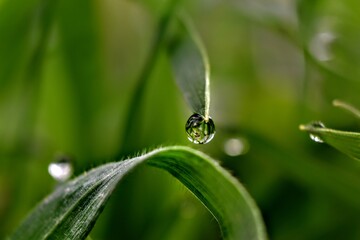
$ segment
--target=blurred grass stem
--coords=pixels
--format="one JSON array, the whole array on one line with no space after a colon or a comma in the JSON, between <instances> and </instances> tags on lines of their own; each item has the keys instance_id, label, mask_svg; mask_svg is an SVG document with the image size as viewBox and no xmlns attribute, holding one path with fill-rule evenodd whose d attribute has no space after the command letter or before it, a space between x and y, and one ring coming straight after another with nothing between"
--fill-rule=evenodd
<instances>
[{"instance_id":1,"label":"blurred grass stem","mask_svg":"<svg viewBox=\"0 0 360 240\"><path fill-rule=\"evenodd\" d=\"M159 54L166 39L167 34L167 30L169 26L176 7L179 0L170 0L163 14L160 19L158 24L157 29L150 52L143 68L141 72L138 80L132 95L129 103L124 127L124 131L121 142L122 146L119 150L115 155L116 159L120 159L122 155L123 156L131 151L133 147L131 144L138 142L134 138L138 137L135 134L139 119L142 119L138 116L140 115L139 107L143 101L144 93L146 89L148 81L151 75L158 58Z\"/></svg>"},{"instance_id":2,"label":"blurred grass stem","mask_svg":"<svg viewBox=\"0 0 360 240\"><path fill-rule=\"evenodd\" d=\"M360 110L349 104L340 100L335 99L333 102L333 106L341 108L348 111L354 115L356 117L360 119Z\"/></svg>"}]
</instances>

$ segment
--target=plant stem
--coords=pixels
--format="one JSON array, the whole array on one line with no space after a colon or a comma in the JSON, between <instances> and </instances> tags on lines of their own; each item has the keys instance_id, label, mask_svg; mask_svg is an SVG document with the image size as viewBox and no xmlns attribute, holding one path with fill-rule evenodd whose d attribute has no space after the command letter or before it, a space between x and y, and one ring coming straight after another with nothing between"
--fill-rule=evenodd
<instances>
[{"instance_id":1,"label":"plant stem","mask_svg":"<svg viewBox=\"0 0 360 240\"><path fill-rule=\"evenodd\" d=\"M141 72L137 83L134 90L128 106L124 128L124 132L122 136L122 148L119 148L119 151L115 154L116 159L120 159L123 155L130 152L132 147L131 144L136 143L136 139L134 139L137 128L137 119L142 119L138 116L140 115L139 107L143 101L145 91L147 86L148 80L151 75L163 45L166 39L168 26L169 26L178 2L178 0L170 0L167 7L158 24L157 32L153 41L152 47L146 61L144 66Z\"/></svg>"},{"instance_id":2,"label":"plant stem","mask_svg":"<svg viewBox=\"0 0 360 240\"><path fill-rule=\"evenodd\" d=\"M333 106L338 107L339 107L348 111L352 113L355 117L360 118L360 110L351 105L340 100L335 99L334 101L333 99Z\"/></svg>"}]
</instances>

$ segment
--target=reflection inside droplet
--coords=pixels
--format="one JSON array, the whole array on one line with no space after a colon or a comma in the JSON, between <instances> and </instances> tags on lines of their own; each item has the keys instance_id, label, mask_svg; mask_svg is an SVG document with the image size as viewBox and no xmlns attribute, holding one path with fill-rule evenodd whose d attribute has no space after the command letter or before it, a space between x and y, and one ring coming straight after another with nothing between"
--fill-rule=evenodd
<instances>
[{"instance_id":1,"label":"reflection inside droplet","mask_svg":"<svg viewBox=\"0 0 360 240\"><path fill-rule=\"evenodd\" d=\"M313 133L310 133L309 135L312 140L318 143L322 143L324 142L322 138L319 136ZM312 127L317 128L325 128L325 125L321 122L318 121L316 122L311 123Z\"/></svg>"},{"instance_id":2,"label":"reflection inside droplet","mask_svg":"<svg viewBox=\"0 0 360 240\"><path fill-rule=\"evenodd\" d=\"M197 113L194 113L188 120L185 126L185 129L189 140L194 143L197 144L205 144L211 141L213 138L215 134L215 126L213 121L210 117L206 120L203 116Z\"/></svg>"},{"instance_id":3,"label":"reflection inside droplet","mask_svg":"<svg viewBox=\"0 0 360 240\"><path fill-rule=\"evenodd\" d=\"M318 136L314 134L311 134L309 135L312 140L319 143L323 143L324 141Z\"/></svg>"},{"instance_id":4,"label":"reflection inside droplet","mask_svg":"<svg viewBox=\"0 0 360 240\"><path fill-rule=\"evenodd\" d=\"M71 176L73 172L73 167L71 162L69 158L64 156L60 157L55 161L49 164L48 169L49 174L56 180L62 182L63 182L69 179Z\"/></svg>"},{"instance_id":5,"label":"reflection inside droplet","mask_svg":"<svg viewBox=\"0 0 360 240\"><path fill-rule=\"evenodd\" d=\"M249 149L249 145L247 140L243 138L232 138L225 141L224 146L224 150L227 155L232 156L237 156L242 155L247 153Z\"/></svg>"}]
</instances>

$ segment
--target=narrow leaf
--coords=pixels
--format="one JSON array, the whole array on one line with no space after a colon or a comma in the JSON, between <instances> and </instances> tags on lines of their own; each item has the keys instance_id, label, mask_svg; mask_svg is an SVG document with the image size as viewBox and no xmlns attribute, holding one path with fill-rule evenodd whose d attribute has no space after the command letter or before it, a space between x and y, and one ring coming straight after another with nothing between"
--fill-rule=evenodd
<instances>
[{"instance_id":1,"label":"narrow leaf","mask_svg":"<svg viewBox=\"0 0 360 240\"><path fill-rule=\"evenodd\" d=\"M333 101L333 105L336 107L338 107L348 111L354 115L355 117L360 118L360 110L349 104L340 100L337 100L337 99Z\"/></svg>"},{"instance_id":2,"label":"narrow leaf","mask_svg":"<svg viewBox=\"0 0 360 240\"><path fill-rule=\"evenodd\" d=\"M322 127L317 124L309 124L307 125L300 125L300 130L306 131L335 148L340 151L353 158L360 161L360 133L356 132L343 131Z\"/></svg>"},{"instance_id":3,"label":"narrow leaf","mask_svg":"<svg viewBox=\"0 0 360 240\"><path fill-rule=\"evenodd\" d=\"M94 130L93 124L94 119L99 110L99 103L98 99L103 99L103 66L101 60L101 44L99 32L99 26L97 22L97 10L94 1L82 0L76 1L59 1L57 9L57 24L59 32L59 38L61 50L63 57L64 69L67 77L64 79L70 88L66 96L73 103L72 107L74 110L72 117L75 130L73 136L77 145L77 150L81 158L90 158L93 141L92 135Z\"/></svg>"},{"instance_id":4,"label":"narrow leaf","mask_svg":"<svg viewBox=\"0 0 360 240\"><path fill-rule=\"evenodd\" d=\"M140 74L131 97L126 116L126 119L124 128L124 132L122 136L122 142L123 148L118 151L116 155L119 158L125 154L132 152L134 146L131 146L131 144L137 142L137 133L140 119L143 119L139 110L140 107L144 101L144 94L147 88L147 85L155 67L159 57L164 44L167 38L169 26L179 1L177 0L168 1L164 8L163 12L157 24L156 32L148 55L146 61Z\"/></svg>"},{"instance_id":5,"label":"narrow leaf","mask_svg":"<svg viewBox=\"0 0 360 240\"><path fill-rule=\"evenodd\" d=\"M31 46L31 37L30 33L34 19L39 8L43 1L37 0L19 1L21 0L9 0L5 1L1 1L0 12L0 82L1 86L0 91L5 90L5 86L13 80L19 72L24 67L24 63L28 57L27 54L30 50Z\"/></svg>"},{"instance_id":6,"label":"narrow leaf","mask_svg":"<svg viewBox=\"0 0 360 240\"><path fill-rule=\"evenodd\" d=\"M45 239L85 239L91 230L108 199L120 180L135 167L142 163L146 162L150 165L166 170L183 183L212 213L219 223L224 239L267 239L259 211L254 202L241 184L209 157L190 148L174 146L155 150L144 155L123 161L103 165L94 169L59 187L38 206L33 211L15 232L11 239L34 239L38 240Z\"/></svg>"},{"instance_id":7,"label":"narrow leaf","mask_svg":"<svg viewBox=\"0 0 360 240\"><path fill-rule=\"evenodd\" d=\"M210 84L209 79L210 69L207 55L198 35L189 22L184 16L180 21L179 33L172 43L169 46L169 53L174 74L175 79L185 98L188 104L192 107L193 111L202 115L207 119L209 118L210 90Z\"/></svg>"}]
</instances>

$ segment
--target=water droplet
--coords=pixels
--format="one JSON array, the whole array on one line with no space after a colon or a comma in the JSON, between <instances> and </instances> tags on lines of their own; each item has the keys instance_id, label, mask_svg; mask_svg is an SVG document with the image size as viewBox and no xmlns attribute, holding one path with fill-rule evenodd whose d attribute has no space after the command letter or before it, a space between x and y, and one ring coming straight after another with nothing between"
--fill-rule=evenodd
<instances>
[{"instance_id":1,"label":"water droplet","mask_svg":"<svg viewBox=\"0 0 360 240\"><path fill-rule=\"evenodd\" d=\"M336 36L331 32L321 32L316 35L313 38L310 43L310 50L316 58L320 61L328 61L332 59L333 58L330 47L336 38Z\"/></svg>"},{"instance_id":2,"label":"water droplet","mask_svg":"<svg viewBox=\"0 0 360 240\"><path fill-rule=\"evenodd\" d=\"M318 136L314 134L310 134L310 138L314 141L319 143L323 143L324 141Z\"/></svg>"},{"instance_id":3,"label":"water droplet","mask_svg":"<svg viewBox=\"0 0 360 240\"><path fill-rule=\"evenodd\" d=\"M206 120L203 116L197 113L194 113L188 120L185 127L187 133L188 139L192 142L196 144L205 144L211 141L213 138L215 134L215 126L213 121L210 117Z\"/></svg>"},{"instance_id":4,"label":"water droplet","mask_svg":"<svg viewBox=\"0 0 360 240\"><path fill-rule=\"evenodd\" d=\"M324 122L323 124L321 121L316 121L309 124L314 128L325 128Z\"/></svg>"},{"instance_id":5,"label":"water droplet","mask_svg":"<svg viewBox=\"0 0 360 240\"><path fill-rule=\"evenodd\" d=\"M66 156L62 156L60 157L59 157L53 162L49 164L48 169L49 174L56 180L62 182L63 182L69 179L71 176L73 172L73 167L70 159Z\"/></svg>"},{"instance_id":6,"label":"water droplet","mask_svg":"<svg viewBox=\"0 0 360 240\"><path fill-rule=\"evenodd\" d=\"M247 153L249 149L249 145L247 140L243 138L231 138L224 142L224 150L227 155L232 156L237 156L242 155Z\"/></svg>"},{"instance_id":7,"label":"water droplet","mask_svg":"<svg viewBox=\"0 0 360 240\"><path fill-rule=\"evenodd\" d=\"M311 134L309 135L312 140L319 143L323 143L324 142L322 138L319 136L313 133L309 133ZM321 122L317 121L319 122L315 122L311 123L311 126L315 128L325 128L325 125Z\"/></svg>"}]
</instances>

